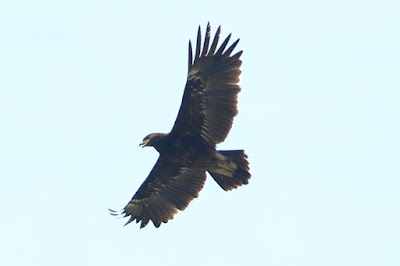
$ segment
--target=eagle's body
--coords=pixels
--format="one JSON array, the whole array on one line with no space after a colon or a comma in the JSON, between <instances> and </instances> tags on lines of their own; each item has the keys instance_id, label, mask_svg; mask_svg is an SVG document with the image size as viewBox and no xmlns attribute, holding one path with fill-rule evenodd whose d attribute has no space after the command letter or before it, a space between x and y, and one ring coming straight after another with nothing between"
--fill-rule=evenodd
<instances>
[{"instance_id":1,"label":"eagle's body","mask_svg":"<svg viewBox=\"0 0 400 266\"><path fill-rule=\"evenodd\" d=\"M241 51L230 57L231 53L237 44L239 39L225 51L230 35L225 40L216 52L220 30L219 27L210 48L210 28L208 24L206 36L201 50L201 32L199 27L194 63L191 44L189 41L189 70L187 83L179 112L173 128L169 134L155 133L146 136L140 146L153 146L161 155L147 178L121 213L127 216L131 216L127 224L136 219L136 223L142 220L141 227L145 227L150 220L158 227L172 218L177 211L185 209L193 198L197 197L199 192L203 187L206 177L206 172L209 172L216 182L226 191L247 183L250 176L246 154L243 150L221 151L216 151L216 145L226 139L233 122L233 118L237 113L237 95L241 88L237 84L239 80L241 60L240 59ZM111 211L113 215L119 215L115 211Z\"/></svg>"}]
</instances>

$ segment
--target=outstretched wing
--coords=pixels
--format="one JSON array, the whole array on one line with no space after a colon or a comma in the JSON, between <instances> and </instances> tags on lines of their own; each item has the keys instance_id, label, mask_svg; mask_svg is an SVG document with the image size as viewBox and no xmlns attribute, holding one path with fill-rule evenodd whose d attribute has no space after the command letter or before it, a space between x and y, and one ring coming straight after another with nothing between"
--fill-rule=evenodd
<instances>
[{"instance_id":1,"label":"outstretched wing","mask_svg":"<svg viewBox=\"0 0 400 266\"><path fill-rule=\"evenodd\" d=\"M240 39L236 41L225 51L231 35L228 36L216 51L220 32L220 26L218 29L210 48L210 25L208 24L203 46L201 49L201 30L199 26L194 62L193 58L191 42L189 41L189 65L188 77L180 109L178 115L171 133L176 136L199 136L208 143L214 145L223 141L227 136L232 126L234 116L237 114L237 96L240 90L238 83L239 81L241 61L240 58L242 51L230 56Z\"/></svg>"},{"instance_id":2,"label":"outstretched wing","mask_svg":"<svg viewBox=\"0 0 400 266\"><path fill-rule=\"evenodd\" d=\"M184 210L188 205L192 199L198 197L199 191L203 188L206 177L204 169L187 167L181 166L171 160L167 157L159 157L159 158L149 175L140 187L131 200L120 213L110 209L112 215L116 215L125 214L124 217L131 216L125 226L136 219L136 223L141 222L140 228L145 227L151 219L156 228L160 226L162 222L166 223L180 210Z\"/></svg>"}]
</instances>

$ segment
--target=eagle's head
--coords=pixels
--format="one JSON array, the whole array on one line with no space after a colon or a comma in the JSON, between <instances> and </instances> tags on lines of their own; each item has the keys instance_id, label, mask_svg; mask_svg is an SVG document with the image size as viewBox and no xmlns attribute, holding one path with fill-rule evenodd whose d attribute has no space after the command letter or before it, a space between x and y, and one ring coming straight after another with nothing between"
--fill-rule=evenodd
<instances>
[{"instance_id":1,"label":"eagle's head","mask_svg":"<svg viewBox=\"0 0 400 266\"><path fill-rule=\"evenodd\" d=\"M151 147L151 146L156 148L157 150L158 143L159 145L161 139L163 139L166 135L167 134L157 133L154 133L147 135L142 141L139 145L140 146L143 148L143 147L147 147L147 146Z\"/></svg>"}]
</instances>

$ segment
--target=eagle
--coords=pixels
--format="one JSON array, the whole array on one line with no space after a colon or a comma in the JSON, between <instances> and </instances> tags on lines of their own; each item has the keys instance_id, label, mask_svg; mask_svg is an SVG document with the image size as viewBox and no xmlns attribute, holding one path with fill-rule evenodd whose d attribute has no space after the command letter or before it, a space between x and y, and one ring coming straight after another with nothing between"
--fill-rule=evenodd
<instances>
[{"instance_id":1,"label":"eagle","mask_svg":"<svg viewBox=\"0 0 400 266\"><path fill-rule=\"evenodd\" d=\"M248 183L250 176L247 156L243 150L216 150L216 145L225 140L233 124L233 119L237 114L237 96L241 89L238 83L241 72L240 67L242 62L240 58L243 50L231 55L238 43L239 39L226 49L231 36L230 33L217 50L221 27L217 29L214 38L210 44L210 23L208 23L203 44L201 34L201 26L198 30L196 48L193 56L191 40L189 40L188 76L180 108L174 125L169 134L155 133L147 135L138 146L145 147L154 147L159 153L159 158L148 176L126 206L120 211L109 210L111 215L117 215L130 218L125 225L135 220L141 223L140 228L144 227L151 221L157 229L162 223L166 223L174 217L178 210L184 210L193 199L198 197L199 191L203 188L206 178L207 171L223 190L228 191Z\"/></svg>"}]
</instances>

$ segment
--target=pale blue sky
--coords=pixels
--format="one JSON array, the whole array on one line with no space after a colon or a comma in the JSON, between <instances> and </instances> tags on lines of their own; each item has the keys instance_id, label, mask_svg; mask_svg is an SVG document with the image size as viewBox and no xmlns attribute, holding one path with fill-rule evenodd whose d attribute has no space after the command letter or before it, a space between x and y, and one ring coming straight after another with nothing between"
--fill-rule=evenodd
<instances>
[{"instance_id":1,"label":"pale blue sky","mask_svg":"<svg viewBox=\"0 0 400 266\"><path fill-rule=\"evenodd\" d=\"M194 3L179 1L90 1L3 1L0 10L0 200L1 204L0 263L7 266L20 265L240 265L309 266L400 265L400 140L400 48L400 4L396 1L202 1ZM123 228L125 220L115 219L108 214L107 208L120 209L127 203L153 167L158 155L154 149L142 149L137 146L147 133L170 131L180 104L187 73L187 46L189 38L194 39L199 25L205 27L209 20L213 31L221 24L223 37L232 32L233 39L242 38L237 48L244 50L238 115L227 141L218 147L222 149L245 149L249 156L252 178L249 185L231 192L223 192L210 177L199 197L167 224L155 229L151 224L141 231L136 223Z\"/></svg>"}]
</instances>

